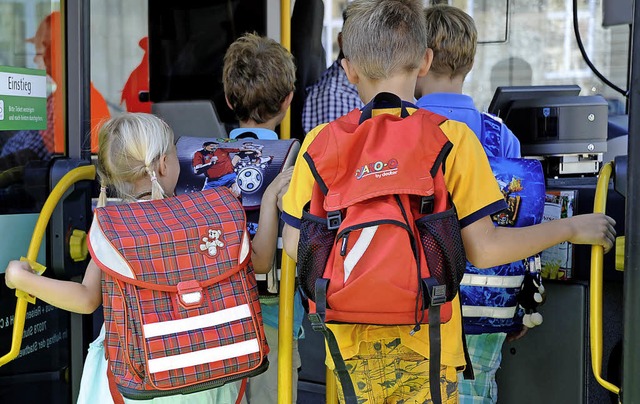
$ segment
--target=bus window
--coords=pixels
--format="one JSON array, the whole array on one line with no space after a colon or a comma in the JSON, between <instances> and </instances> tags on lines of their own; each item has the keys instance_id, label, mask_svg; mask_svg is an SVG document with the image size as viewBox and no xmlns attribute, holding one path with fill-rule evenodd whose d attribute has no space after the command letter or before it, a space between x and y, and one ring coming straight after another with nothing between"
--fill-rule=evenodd
<instances>
[{"instance_id":1,"label":"bus window","mask_svg":"<svg viewBox=\"0 0 640 404\"><path fill-rule=\"evenodd\" d=\"M479 109L486 110L497 86L578 84L581 88L581 95L601 95L608 99L611 113L624 113L625 97L618 91L603 83L583 60L574 34L572 1L531 2L524 0L508 0L508 27L505 41L496 40L505 27L496 23L496 13L504 13L506 1L498 8L495 0L485 0L470 2L463 0L453 0L453 5L462 8L475 19L478 30L479 42L474 67L466 79L464 92L471 95ZM603 76L620 88L627 89L629 38L629 25L603 27L603 0L586 0L578 2L577 15L580 37L589 58Z\"/></svg>"},{"instance_id":2,"label":"bus window","mask_svg":"<svg viewBox=\"0 0 640 404\"><path fill-rule=\"evenodd\" d=\"M151 112L151 102L140 100L139 93L148 94L149 89L148 78L148 0L116 0L104 2L92 2L90 10L91 32L91 71L92 91L99 93L110 116L127 111L132 112ZM94 117L99 125L98 113L94 111L92 106L92 127L94 127ZM92 152L97 152L96 138L92 136ZM95 98L92 92L92 103Z\"/></svg>"},{"instance_id":3,"label":"bus window","mask_svg":"<svg viewBox=\"0 0 640 404\"><path fill-rule=\"evenodd\" d=\"M0 214L38 212L47 194L48 162L58 151L60 142L64 148L64 137L57 139L55 133L64 133L64 120L54 120L54 114L64 114L64 104L62 83L59 79L62 75L60 19L51 17L58 14L59 2L46 2L19 1L0 4L0 8L3 22L0 26L0 72L2 79L0 94Z\"/></svg>"},{"instance_id":4,"label":"bus window","mask_svg":"<svg viewBox=\"0 0 640 404\"><path fill-rule=\"evenodd\" d=\"M343 12L347 5L347 0L331 0L329 1L325 1L325 8L323 36L322 40L326 53L326 66L331 65L337 58L339 51L337 40L338 33L342 30L343 20Z\"/></svg>"}]
</instances>

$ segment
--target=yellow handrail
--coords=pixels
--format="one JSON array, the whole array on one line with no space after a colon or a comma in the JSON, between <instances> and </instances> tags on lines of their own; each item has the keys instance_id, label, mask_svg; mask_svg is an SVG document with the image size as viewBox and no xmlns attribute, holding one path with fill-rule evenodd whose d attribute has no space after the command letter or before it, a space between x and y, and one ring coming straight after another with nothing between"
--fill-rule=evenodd
<instances>
[{"instance_id":1,"label":"yellow handrail","mask_svg":"<svg viewBox=\"0 0 640 404\"><path fill-rule=\"evenodd\" d=\"M280 285L278 344L278 403L292 403L292 357L293 315L295 284L295 262L283 252L282 257L282 267ZM281 0L280 7L281 45L291 51L291 7L290 0ZM290 120L290 107L280 125L280 138L289 140L291 127Z\"/></svg>"},{"instance_id":2,"label":"yellow handrail","mask_svg":"<svg viewBox=\"0 0 640 404\"><path fill-rule=\"evenodd\" d=\"M37 258L44 234L50 218L57 204L67 190L75 183L81 180L93 180L95 177L95 168L92 164L73 169L63 176L53 189L47 199L43 207L37 220L27 253L26 259L32 266L37 265L41 268L40 275L45 268L36 263ZM27 308L27 303L35 303L35 298L20 290L16 290L17 301L14 316L14 320L12 334L12 342L10 351L0 358L0 367L17 357L20 350L24 328Z\"/></svg>"},{"instance_id":3,"label":"yellow handrail","mask_svg":"<svg viewBox=\"0 0 640 404\"><path fill-rule=\"evenodd\" d=\"M291 51L291 0L281 0L280 11L281 41L281 45L288 50ZM288 108L284 118L280 125L280 139L290 139L291 133L291 108Z\"/></svg>"},{"instance_id":4,"label":"yellow handrail","mask_svg":"<svg viewBox=\"0 0 640 404\"><path fill-rule=\"evenodd\" d=\"M620 388L607 381L602 378L601 374L603 350L602 311L603 277L603 258L604 252L603 247L593 245L591 251L590 290L590 337L592 369L595 377L599 384L608 390L619 395ZM610 161L602 167L596 187L594 203L594 213L605 213L608 187L611 175L613 171L613 165Z\"/></svg>"},{"instance_id":5,"label":"yellow handrail","mask_svg":"<svg viewBox=\"0 0 640 404\"><path fill-rule=\"evenodd\" d=\"M295 262L283 252L283 258L280 285L280 291L278 343L279 350L278 355L278 403L292 403L292 354L293 318L295 279Z\"/></svg>"},{"instance_id":6,"label":"yellow handrail","mask_svg":"<svg viewBox=\"0 0 640 404\"><path fill-rule=\"evenodd\" d=\"M338 404L337 381L336 377L332 370L327 367L326 370L326 390L325 394L326 398L326 404Z\"/></svg>"}]
</instances>

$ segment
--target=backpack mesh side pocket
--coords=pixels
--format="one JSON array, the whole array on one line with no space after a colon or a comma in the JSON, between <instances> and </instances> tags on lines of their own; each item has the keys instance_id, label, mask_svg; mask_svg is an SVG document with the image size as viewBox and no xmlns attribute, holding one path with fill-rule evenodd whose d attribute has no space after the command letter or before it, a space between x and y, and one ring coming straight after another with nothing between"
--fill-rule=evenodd
<instances>
[{"instance_id":1,"label":"backpack mesh side pocket","mask_svg":"<svg viewBox=\"0 0 640 404\"><path fill-rule=\"evenodd\" d=\"M315 281L323 276L330 253L335 241L337 230L331 230L327 229L327 219L313 215L306 211L303 211L300 228L300 237L298 247L298 259L297 266L301 289L305 296L315 302Z\"/></svg>"},{"instance_id":2,"label":"backpack mesh side pocket","mask_svg":"<svg viewBox=\"0 0 640 404\"><path fill-rule=\"evenodd\" d=\"M416 221L430 274L441 284L446 285L446 301L451 301L457 294L460 282L464 274L466 263L466 258L462 241L459 222L455 209L451 208L443 212L427 215Z\"/></svg>"}]
</instances>

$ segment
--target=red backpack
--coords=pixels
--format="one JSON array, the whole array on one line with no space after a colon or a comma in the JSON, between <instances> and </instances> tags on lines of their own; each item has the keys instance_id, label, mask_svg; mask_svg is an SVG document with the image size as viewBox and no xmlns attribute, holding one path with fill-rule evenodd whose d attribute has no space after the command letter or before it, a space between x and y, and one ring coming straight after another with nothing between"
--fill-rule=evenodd
<instances>
[{"instance_id":1,"label":"red backpack","mask_svg":"<svg viewBox=\"0 0 640 404\"><path fill-rule=\"evenodd\" d=\"M263 328L256 282L250 260L251 249L245 222L245 214L240 202L226 189L215 189L156 200L97 208L89 237L89 247L93 258L103 272L103 301L106 333L105 349L118 390L127 398L142 399L195 392L220 386L228 382L259 374L266 370L268 349Z\"/></svg>"},{"instance_id":2,"label":"red backpack","mask_svg":"<svg viewBox=\"0 0 640 404\"><path fill-rule=\"evenodd\" d=\"M450 302L456 295L465 267L465 258L457 215L444 182L444 162L453 145L438 126L447 119L420 108L410 115L401 100L392 94L381 93L361 111L355 110L324 127L309 146L304 156L315 179L312 197L302 216L298 254L298 268L302 292L310 299L310 319L313 327L325 335L347 398L353 391L348 377L335 340L324 322L394 325L430 325L430 360L435 370L435 383L439 386L440 361L439 324L449 321L452 315ZM401 106L401 116L387 113L372 116L372 110Z\"/></svg>"}]
</instances>

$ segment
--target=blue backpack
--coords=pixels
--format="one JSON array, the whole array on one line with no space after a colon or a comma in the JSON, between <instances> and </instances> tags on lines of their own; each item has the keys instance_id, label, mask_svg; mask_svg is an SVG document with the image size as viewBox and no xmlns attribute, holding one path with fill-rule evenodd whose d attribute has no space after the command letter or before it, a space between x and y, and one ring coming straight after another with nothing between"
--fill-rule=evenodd
<instances>
[{"instance_id":1,"label":"blue backpack","mask_svg":"<svg viewBox=\"0 0 640 404\"><path fill-rule=\"evenodd\" d=\"M461 300L465 334L475 334L518 331L521 327L522 315L518 307L518 299L525 277L535 274L534 266L535 256L524 260L486 269L479 269L467 262L465 274L461 283ZM496 226L522 227L541 223L544 207L545 181L542 166L538 160L531 159L503 157L500 132L502 124L498 119L486 114L482 114L482 132L480 140L488 156L492 170L508 205L507 209L491 216Z\"/></svg>"}]
</instances>

